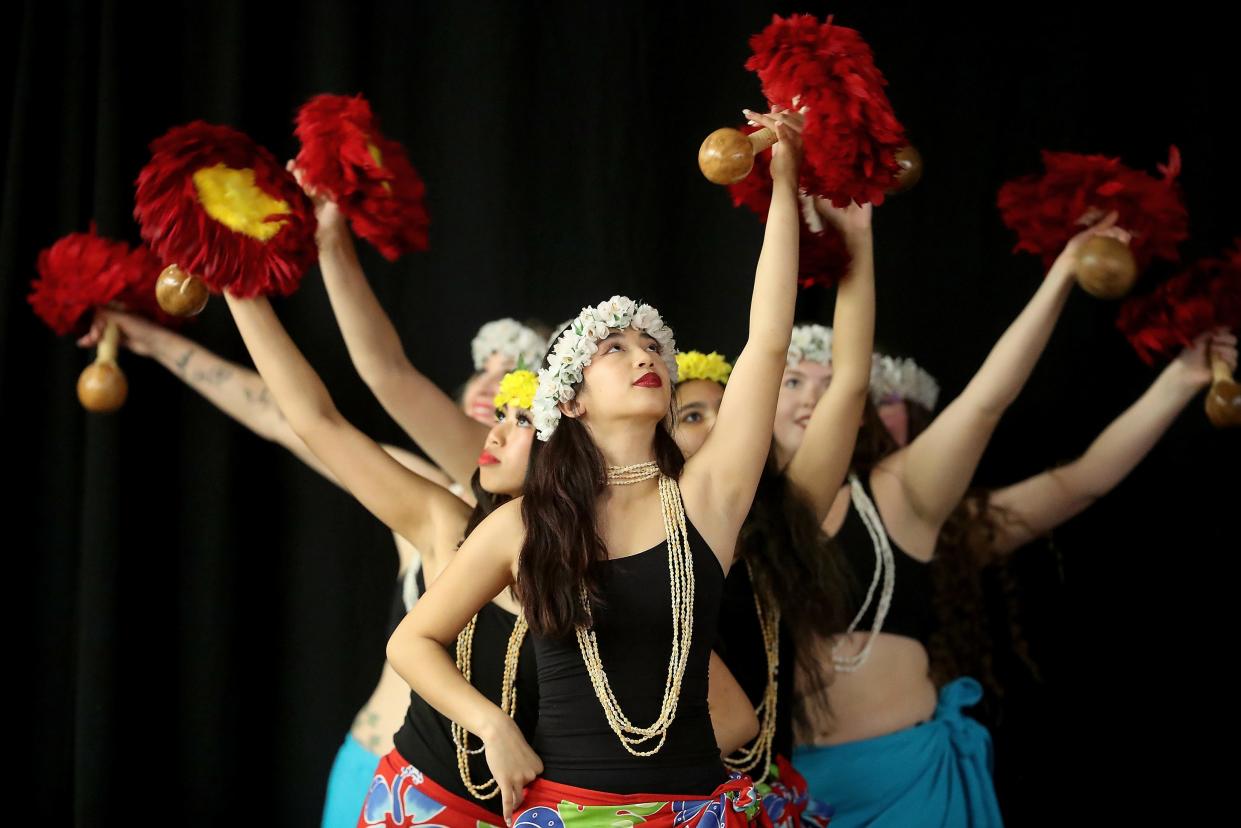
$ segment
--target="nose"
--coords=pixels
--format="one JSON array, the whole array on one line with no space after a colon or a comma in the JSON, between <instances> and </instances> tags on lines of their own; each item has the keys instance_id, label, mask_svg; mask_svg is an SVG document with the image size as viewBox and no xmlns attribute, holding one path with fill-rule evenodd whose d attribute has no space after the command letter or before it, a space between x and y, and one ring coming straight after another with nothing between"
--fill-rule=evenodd
<instances>
[{"instance_id":1,"label":"nose","mask_svg":"<svg viewBox=\"0 0 1241 828\"><path fill-rule=\"evenodd\" d=\"M491 428L488 434L485 447L501 447L505 445L507 437L507 422L502 423L498 423Z\"/></svg>"}]
</instances>

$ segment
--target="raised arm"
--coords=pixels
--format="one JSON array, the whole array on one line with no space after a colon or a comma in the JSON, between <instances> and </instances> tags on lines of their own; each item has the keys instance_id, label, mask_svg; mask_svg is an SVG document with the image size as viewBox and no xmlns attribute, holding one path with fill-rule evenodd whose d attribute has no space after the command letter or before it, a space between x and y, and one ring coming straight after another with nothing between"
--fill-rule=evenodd
<instances>
[{"instance_id":1,"label":"raised arm","mask_svg":"<svg viewBox=\"0 0 1241 828\"><path fill-rule=\"evenodd\" d=\"M446 650L473 616L493 598L515 582L516 563L524 535L519 497L500 507L477 526L392 635L387 648L388 661L417 694L445 716L483 740L488 765L502 792L504 817L510 825L513 807L521 800L521 789L542 771L542 765L514 722L463 677Z\"/></svg>"},{"instance_id":2,"label":"raised arm","mask_svg":"<svg viewBox=\"0 0 1241 828\"><path fill-rule=\"evenodd\" d=\"M276 405L262 377L251 369L224 359L202 346L173 331L138 316L110 310L99 310L89 333L78 342L88 348L96 343L108 321L115 322L120 330L123 344L132 352L155 360L225 414L260 437L284 447L311 468L337 485L338 481L293 431ZM439 485L447 487L451 482L445 474L430 463L413 453L401 448L384 444L383 449L410 470Z\"/></svg>"},{"instance_id":3,"label":"raised arm","mask_svg":"<svg viewBox=\"0 0 1241 828\"><path fill-rule=\"evenodd\" d=\"M775 129L779 136L772 158L773 191L752 295L747 341L731 373L713 429L697 453L687 463L682 478L683 488L713 516L721 527L718 540L729 549L727 566L736 534L749 510L758 481L769 452L777 398L793 324L797 285L799 229L797 182L801 150L799 114L785 111L772 117L748 112L751 118ZM722 547L711 544L724 555Z\"/></svg>"},{"instance_id":4,"label":"raised arm","mask_svg":"<svg viewBox=\"0 0 1241 828\"><path fill-rule=\"evenodd\" d=\"M266 298L240 299L225 293L230 310L254 362L291 429L340 484L384 524L423 551L433 554L452 546L464 525L469 509L446 489L408 470L376 443L343 418L333 403L324 384L289 337Z\"/></svg>"},{"instance_id":5,"label":"raised arm","mask_svg":"<svg viewBox=\"0 0 1241 828\"><path fill-rule=\"evenodd\" d=\"M833 322L831 382L816 404L799 448L784 470L786 477L803 493L820 523L825 519L848 472L869 387L874 335L875 301L873 241L871 227L872 206L837 209L825 200L815 199L815 207L819 214L838 228L844 237L852 258L849 272L838 288Z\"/></svg>"},{"instance_id":6,"label":"raised arm","mask_svg":"<svg viewBox=\"0 0 1241 828\"><path fill-rule=\"evenodd\" d=\"M960 502L999 420L1021 390L1042 353L1072 289L1077 248L1090 236L1099 233L1118 234L1113 228L1114 214L1070 240L1023 311L1002 335L964 391L906 448L897 452L884 465L898 473L913 516L932 532L936 534L950 513Z\"/></svg>"},{"instance_id":7,"label":"raised arm","mask_svg":"<svg viewBox=\"0 0 1241 828\"><path fill-rule=\"evenodd\" d=\"M355 368L389 415L423 451L458 483L467 488L488 429L462 412L453 399L414 367L404 351L398 332L375 296L361 268L348 227L335 203L315 198L320 267L333 311Z\"/></svg>"},{"instance_id":8,"label":"raised arm","mask_svg":"<svg viewBox=\"0 0 1241 828\"><path fill-rule=\"evenodd\" d=\"M1236 337L1223 331L1201 337L1163 370L1146 392L1097 437L1082 456L1070 463L994 492L988 502L997 508L996 533L992 550L997 555L1009 553L1077 515L1120 483L1147 454L1172 424L1187 404L1210 382L1211 374L1207 362L1208 341L1214 338L1210 348L1234 369L1237 361Z\"/></svg>"}]
</instances>

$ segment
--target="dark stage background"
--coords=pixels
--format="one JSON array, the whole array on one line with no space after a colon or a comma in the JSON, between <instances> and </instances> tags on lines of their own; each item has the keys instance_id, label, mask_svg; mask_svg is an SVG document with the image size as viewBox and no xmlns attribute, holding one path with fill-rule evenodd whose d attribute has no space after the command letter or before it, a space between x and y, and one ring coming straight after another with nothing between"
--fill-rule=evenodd
<instances>
[{"instance_id":1,"label":"dark stage background","mask_svg":"<svg viewBox=\"0 0 1241 828\"><path fill-rule=\"evenodd\" d=\"M740 344L761 227L698 174L694 155L704 134L762 104L756 80L743 69L748 39L776 11L833 11L872 43L898 113L927 160L922 184L876 211L880 339L891 352L913 354L955 395L1038 284L1039 262L1014 255L993 203L1003 180L1038 169L1040 148L1114 153L1148 170L1176 143L1185 154L1183 184L1193 226L1187 256L1218 252L1241 228L1232 195L1241 186L1231 126L1239 75L1232 21L1188 2L1145 13L1133 6L991 4L981 10L915 3L490 3L29 3L0 12L4 171L0 231L0 431L9 443L4 504L11 639L12 743L19 775L10 797L44 824L316 825L330 758L379 673L395 558L389 533L342 492L227 419L155 363L124 353L131 398L117 416L88 416L78 407L73 386L89 355L49 334L24 302L38 249L96 219L103 234L136 241L131 187L153 137L194 117L239 126L284 158L295 152L291 116L313 92L364 92L427 180L433 250L391 265L364 248L363 264L417 364L448 389L469 374L468 343L480 322L505 315L559 320L616 292L644 297L665 311L682 345L735 353ZM1220 629L1229 626L1235 531L1219 528L1236 513L1238 436L1211 431L1196 401L1149 458L1113 495L1018 558L1024 622L1043 680L1007 666L1011 689L995 727L999 787L1010 823L1111 821L1168 811L1191 821L1198 796L1168 795L1215 788L1228 767L1187 758L1231 719ZM1154 378L1112 328L1115 307L1075 293L1036 372L996 435L977 477L984 486L1011 482L1074 456ZM316 272L277 310L350 417L379 439L404 442L352 371ZM215 301L186 334L231 359L247 361L223 302ZM804 294L801 318L830 322L831 293Z\"/></svg>"}]
</instances>

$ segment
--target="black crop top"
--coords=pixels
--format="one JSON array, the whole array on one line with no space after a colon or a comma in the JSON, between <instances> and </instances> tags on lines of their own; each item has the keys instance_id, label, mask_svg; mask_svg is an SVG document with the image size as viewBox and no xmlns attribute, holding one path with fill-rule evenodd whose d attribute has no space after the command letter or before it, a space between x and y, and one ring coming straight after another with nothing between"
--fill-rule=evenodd
<instances>
[{"instance_id":1,"label":"black crop top","mask_svg":"<svg viewBox=\"0 0 1241 828\"><path fill-rule=\"evenodd\" d=\"M937 623L933 602L933 586L929 563L921 561L904 552L889 536L895 567L895 582L890 606L881 632L911 638L926 647ZM850 587L851 601L847 615L851 621L864 601L875 572L877 551L864 522L855 504L851 502L845 520L834 538L842 551L853 577ZM881 577L867 610L855 630L864 632L872 629L882 589ZM867 482L863 481L863 489L873 503L874 499Z\"/></svg>"},{"instance_id":2,"label":"black crop top","mask_svg":"<svg viewBox=\"0 0 1241 828\"><path fill-rule=\"evenodd\" d=\"M695 580L692 641L674 720L661 751L647 758L630 755L610 728L591 683L575 635L556 640L534 635L539 673L539 716L533 747L544 763L543 779L598 791L622 794L644 793L700 795L710 793L727 779L715 739L707 703L709 656L715 637L725 576L718 561L694 526L686 522ZM638 725L649 725L659 714L670 659L672 638L671 595L666 540L647 551L602 563L600 586L606 606L594 609L593 618L600 657L614 693L628 719ZM653 739L635 749L648 749L658 742Z\"/></svg>"}]
</instances>

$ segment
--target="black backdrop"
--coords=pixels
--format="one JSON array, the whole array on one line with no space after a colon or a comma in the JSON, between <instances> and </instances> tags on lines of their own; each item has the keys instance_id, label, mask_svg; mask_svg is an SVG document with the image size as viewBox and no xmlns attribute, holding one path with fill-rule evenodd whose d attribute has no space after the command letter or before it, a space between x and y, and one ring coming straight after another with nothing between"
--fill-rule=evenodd
<instances>
[{"instance_id":1,"label":"black backdrop","mask_svg":"<svg viewBox=\"0 0 1241 828\"><path fill-rule=\"evenodd\" d=\"M222 416L154 363L124 355L131 399L118 416L84 415L72 390L87 356L41 327L24 301L38 248L96 218L103 233L136 241L131 188L151 138L195 117L238 126L284 157L296 151L290 121L298 104L316 91L364 92L427 179L433 250L390 266L366 249L362 262L417 364L446 388L468 374L468 341L480 322L506 314L558 320L615 292L645 297L663 310L684 346L737 351L761 229L700 177L693 159L702 136L761 103L756 82L743 68L747 38L776 11L833 11L872 43L896 108L928 162L921 185L877 211L880 339L894 352L914 354L954 395L1038 283L1038 262L1014 256L993 204L1000 182L1038 167L1039 148L1112 153L1150 170L1174 142L1183 150L1194 255L1218 251L1241 227L1229 195L1241 182L1227 138L1239 74L1229 20L1186 2L1143 16L1137 8L992 4L984 10L905 2L788 5L727 0L711 3L234 3L31 2L3 13L3 213L0 219L0 432L10 444L4 526L12 612L13 758L22 772L11 796L52 825L174 818L193 824L315 825L330 757L379 672L384 612L395 564L390 535L343 493ZM1227 625L1234 535L1216 527L1236 506L1237 482L1211 483L1211 469L1237 468L1238 436L1211 432L1196 402L1147 461L1115 493L1018 559L1026 629L1044 673L1040 684L1017 672L996 731L1002 800L1010 823L1188 810L1174 788L1209 789L1227 769L1185 757L1226 718L1220 627ZM1010 482L1073 456L1153 378L1112 328L1114 307L1075 293L1029 386L1001 426L977 476L983 485ZM278 310L349 416L377 438L401 439L351 370L316 273ZM244 361L243 348L218 300L187 333L226 356ZM806 293L801 317L830 320L831 293Z\"/></svg>"}]
</instances>

